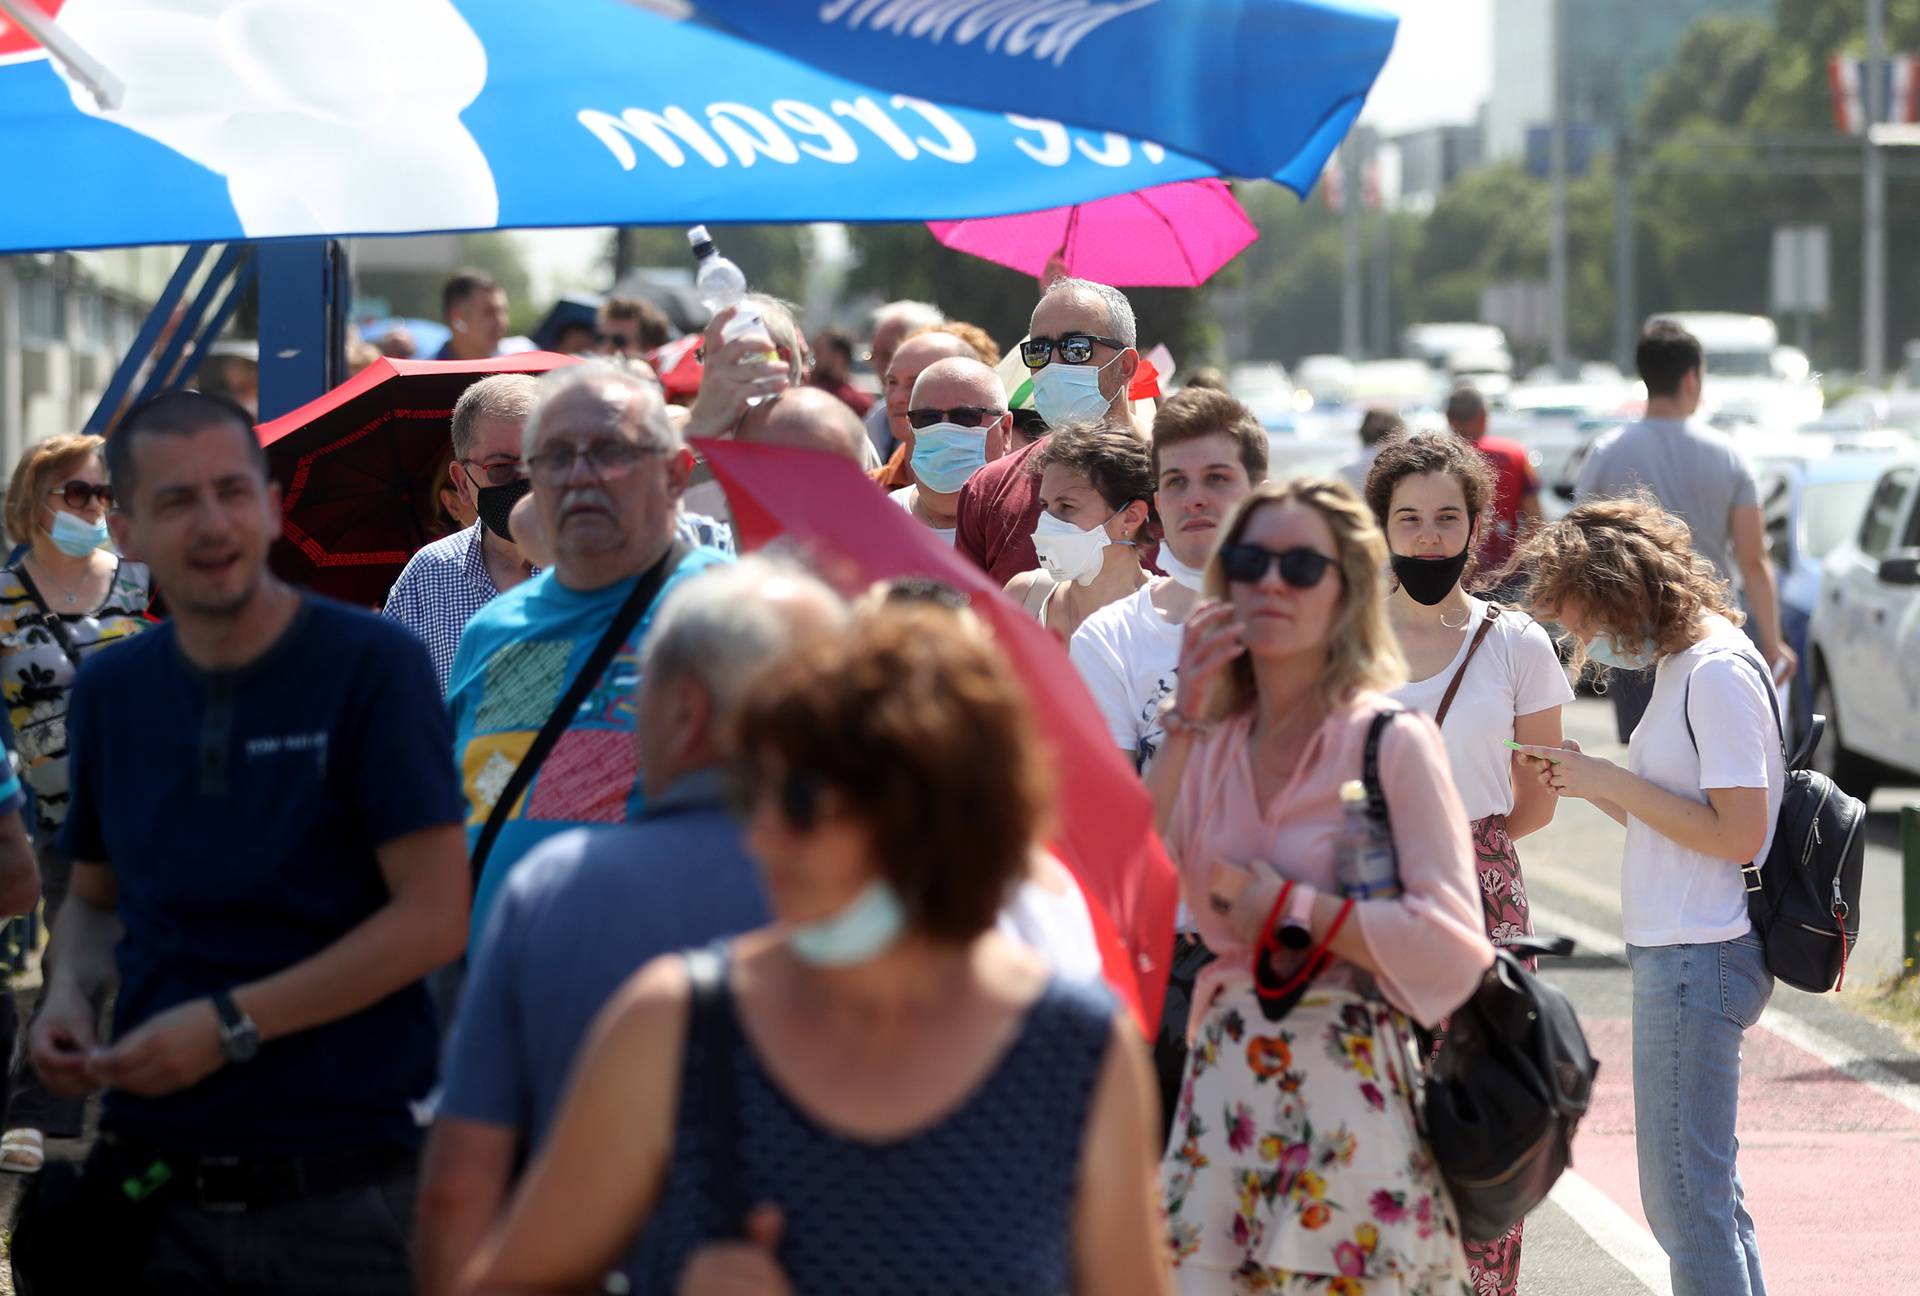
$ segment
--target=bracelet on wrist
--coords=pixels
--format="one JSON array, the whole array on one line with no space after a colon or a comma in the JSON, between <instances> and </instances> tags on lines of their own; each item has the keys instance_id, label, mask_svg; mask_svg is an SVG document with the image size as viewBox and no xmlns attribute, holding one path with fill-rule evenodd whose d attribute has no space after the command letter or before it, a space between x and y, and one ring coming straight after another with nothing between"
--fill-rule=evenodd
<instances>
[{"instance_id":1,"label":"bracelet on wrist","mask_svg":"<svg viewBox=\"0 0 1920 1296\"><path fill-rule=\"evenodd\" d=\"M1217 727L1217 722L1192 720L1180 710L1176 700L1171 699L1160 710L1160 722L1165 732L1171 735L1203 739L1211 735Z\"/></svg>"}]
</instances>

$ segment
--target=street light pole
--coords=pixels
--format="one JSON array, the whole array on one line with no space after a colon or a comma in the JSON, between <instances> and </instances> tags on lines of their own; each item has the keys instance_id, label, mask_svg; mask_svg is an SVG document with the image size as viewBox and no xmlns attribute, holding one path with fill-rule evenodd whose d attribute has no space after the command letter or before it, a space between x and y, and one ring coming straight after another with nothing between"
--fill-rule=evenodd
<instances>
[{"instance_id":1,"label":"street light pole","mask_svg":"<svg viewBox=\"0 0 1920 1296\"><path fill-rule=\"evenodd\" d=\"M1553 0L1551 12L1552 120L1550 143L1551 213L1549 283L1549 350L1551 364L1563 378L1570 375L1568 336L1568 194L1568 44L1566 0Z\"/></svg>"},{"instance_id":2,"label":"street light pole","mask_svg":"<svg viewBox=\"0 0 1920 1296\"><path fill-rule=\"evenodd\" d=\"M1885 381L1886 349L1886 220L1884 154L1874 141L1874 127L1887 115L1883 92L1884 44L1884 0L1867 0L1867 56L1863 88L1864 129L1863 274L1862 368L1867 385L1879 388Z\"/></svg>"},{"instance_id":3,"label":"street light pole","mask_svg":"<svg viewBox=\"0 0 1920 1296\"><path fill-rule=\"evenodd\" d=\"M1363 176L1358 139L1360 130L1351 131L1339 147L1344 245L1344 270L1342 288L1341 319L1342 353L1350 360L1362 359L1362 296L1361 211Z\"/></svg>"}]
</instances>

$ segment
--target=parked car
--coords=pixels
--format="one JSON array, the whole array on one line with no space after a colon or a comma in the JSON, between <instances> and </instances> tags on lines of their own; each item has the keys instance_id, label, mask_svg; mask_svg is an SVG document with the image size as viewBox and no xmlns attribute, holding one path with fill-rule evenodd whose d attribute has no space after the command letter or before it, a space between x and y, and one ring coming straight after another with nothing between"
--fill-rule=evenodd
<instances>
[{"instance_id":1,"label":"parked car","mask_svg":"<svg viewBox=\"0 0 1920 1296\"><path fill-rule=\"evenodd\" d=\"M1809 662L1811 621L1818 604L1825 559L1856 533L1878 479L1895 461L1894 455L1863 453L1768 461L1758 466L1761 500L1769 549L1779 575L1780 611L1783 635L1802 662ZM1814 708L1805 670L1794 683L1791 696L1795 736L1805 732Z\"/></svg>"},{"instance_id":2,"label":"parked car","mask_svg":"<svg viewBox=\"0 0 1920 1296\"><path fill-rule=\"evenodd\" d=\"M1920 458L1905 458L1886 470L1873 486L1864 515L1850 537L1828 554L1812 624L1809 672L1813 708L1828 720L1814 763L1854 795L1864 798L1884 782L1920 781Z\"/></svg>"}]
</instances>

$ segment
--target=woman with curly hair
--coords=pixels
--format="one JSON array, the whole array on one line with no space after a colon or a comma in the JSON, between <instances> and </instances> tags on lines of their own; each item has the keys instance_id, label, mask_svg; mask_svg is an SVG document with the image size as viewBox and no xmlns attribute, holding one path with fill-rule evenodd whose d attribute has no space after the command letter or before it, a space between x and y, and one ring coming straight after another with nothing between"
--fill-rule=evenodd
<instances>
[{"instance_id":1,"label":"woman with curly hair","mask_svg":"<svg viewBox=\"0 0 1920 1296\"><path fill-rule=\"evenodd\" d=\"M1561 707L1574 696L1549 635L1532 617L1468 595L1480 541L1487 531L1494 484L1485 460L1471 444L1450 433L1420 433L1387 442L1379 451L1366 479L1366 501L1386 536L1393 579L1386 601L1388 617L1407 663L1410 680L1392 693L1396 699L1433 717L1445 743L1453 778L1470 824L1486 931L1495 946L1532 933L1527 895L1514 842L1550 822L1556 804L1552 791L1525 774L1516 780L1508 740L1554 747L1562 741ZM1524 1220L1499 1239L1465 1247L1477 1296L1512 1296L1517 1283Z\"/></svg>"},{"instance_id":2,"label":"woman with curly hair","mask_svg":"<svg viewBox=\"0 0 1920 1296\"><path fill-rule=\"evenodd\" d=\"M1713 564L1692 549L1686 525L1646 498L1586 503L1524 543L1517 560L1532 571L1531 610L1577 637L1576 666L1591 654L1619 669L1654 669L1652 696L1629 744L1626 766L1581 753L1576 743L1523 749L1530 769L1555 795L1585 798L1623 826L1622 914L1633 987L1633 1082L1642 1202L1653 1233L1669 1257L1675 1296L1765 1292L1760 1255L1736 1165L1741 1043L1771 998L1773 982L1748 916L1744 869L1768 854L1783 794L1786 766L1771 681Z\"/></svg>"},{"instance_id":3,"label":"woman with curly hair","mask_svg":"<svg viewBox=\"0 0 1920 1296\"><path fill-rule=\"evenodd\" d=\"M1411 1018L1432 1026L1467 998L1492 960L1476 897L1467 823L1433 722L1393 705L1384 693L1404 680L1404 664L1387 622L1381 575L1387 548L1365 507L1344 483L1312 478L1258 488L1230 516L1204 580L1209 599L1185 622L1175 702L1164 718L1166 740L1149 775L1164 836L1204 943L1219 956L1197 979L1189 1031L1193 1046L1161 1175L1180 1287L1191 1295L1240 1292L1357 1296L1461 1296L1468 1280L1457 1221L1414 1117ZM1334 846L1346 820L1341 787L1363 777L1366 750L1376 733L1379 784L1388 806L1400 888L1348 900L1335 879Z\"/></svg>"}]
</instances>

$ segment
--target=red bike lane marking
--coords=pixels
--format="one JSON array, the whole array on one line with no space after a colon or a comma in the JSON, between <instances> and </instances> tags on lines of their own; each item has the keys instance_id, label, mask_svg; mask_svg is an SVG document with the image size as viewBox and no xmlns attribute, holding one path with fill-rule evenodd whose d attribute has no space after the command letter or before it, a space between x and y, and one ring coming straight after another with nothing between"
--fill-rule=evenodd
<instances>
[{"instance_id":1,"label":"red bike lane marking","mask_svg":"<svg viewBox=\"0 0 1920 1296\"><path fill-rule=\"evenodd\" d=\"M1915 1290L1914 1249L1920 1233L1911 1204L1920 1194L1920 1115L1761 1026L1744 1039L1740 1115L1740 1170L1770 1289L1789 1293L1837 1290L1888 1292ZM1601 1067L1593 1101L1576 1141L1574 1171L1596 1186L1644 1227L1635 1150L1630 1022L1622 1017L1582 1022Z\"/></svg>"}]
</instances>

